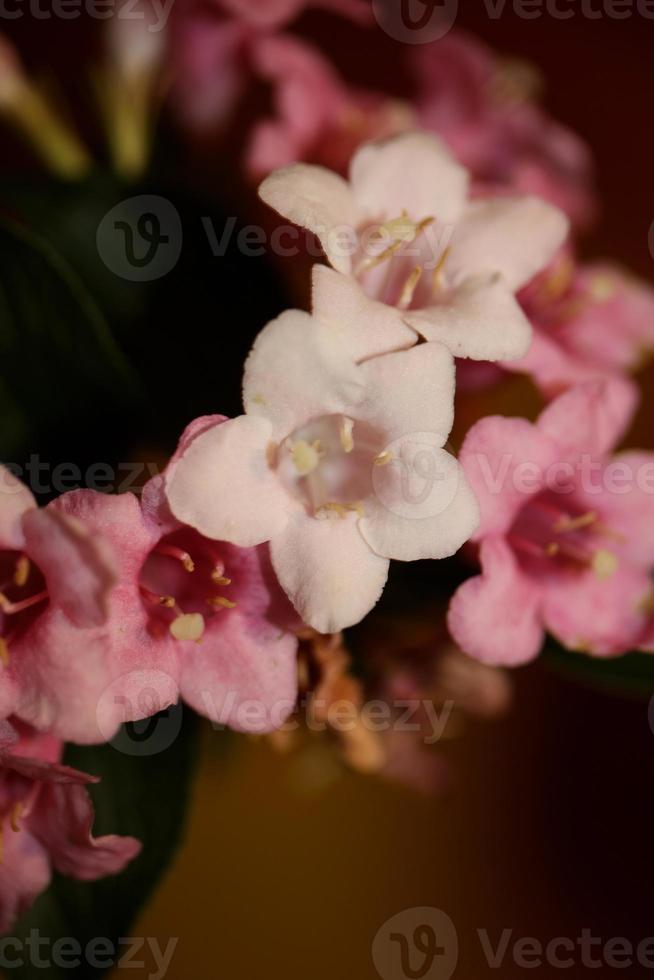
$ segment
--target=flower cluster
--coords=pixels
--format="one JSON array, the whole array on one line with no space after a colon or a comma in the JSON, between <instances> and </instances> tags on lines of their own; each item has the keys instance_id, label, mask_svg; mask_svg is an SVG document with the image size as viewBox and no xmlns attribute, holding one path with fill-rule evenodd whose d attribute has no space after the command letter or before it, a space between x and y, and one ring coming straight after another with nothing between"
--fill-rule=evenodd
<instances>
[{"instance_id":1,"label":"flower cluster","mask_svg":"<svg viewBox=\"0 0 654 980\"><path fill-rule=\"evenodd\" d=\"M424 706L454 699L471 714L493 714L507 701L506 679L494 667L523 664L541 653L547 633L569 650L604 657L654 649L654 453L614 452L629 429L640 394L631 375L654 345L654 294L614 264L581 261L574 236L594 212L587 150L577 138L549 119L532 99L533 76L522 67L502 65L479 43L456 33L410 56L410 102L381 91L353 89L305 38L286 29L305 5L301 0L220 0L208 10L191 0L177 4L165 46L115 34L111 51L123 87L110 86L115 160L124 174L142 171L151 145L143 130L162 63L170 74L169 105L188 131L225 131L253 79L272 85L273 115L255 118L242 136L244 184L256 179L269 222L280 217L316 237L326 260L307 269L304 256L294 261L293 282L304 279L311 309L288 309L261 329L243 367L243 414L202 416L189 423L165 469L135 495L72 490L42 508L8 468L0 468L0 931L5 930L48 883L52 868L87 881L122 869L140 850L132 838L92 837L91 777L60 764L64 741L93 746L112 740L123 723L140 721L180 701L210 721L243 733L277 733L298 713L298 694L319 689L326 713L343 696L355 705L356 723L338 739L348 764L417 785L441 783L441 760L424 752L425 711L416 737L371 735L365 724L367 694L411 696ZM429 630L412 644L406 634L370 629L368 674L355 678L341 632L362 622L382 597L391 563L450 559L459 552L467 578L457 570L436 633L443 656L437 662ZM13 119L67 179L87 173L91 161L71 131L43 132L44 106L11 50L0 46L0 110ZM528 377L543 405L537 419L473 413L471 394L491 391L519 374ZM364 31L368 8L354 0L316 2ZM472 423L457 456L454 447L460 418Z\"/></svg>"}]
</instances>

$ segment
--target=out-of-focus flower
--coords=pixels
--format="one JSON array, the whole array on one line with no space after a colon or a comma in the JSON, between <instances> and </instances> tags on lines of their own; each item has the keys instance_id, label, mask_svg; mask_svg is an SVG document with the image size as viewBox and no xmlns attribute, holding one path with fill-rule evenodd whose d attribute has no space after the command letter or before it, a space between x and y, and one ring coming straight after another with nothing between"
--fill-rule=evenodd
<instances>
[{"instance_id":1,"label":"out-of-focus flower","mask_svg":"<svg viewBox=\"0 0 654 980\"><path fill-rule=\"evenodd\" d=\"M12 663L19 696L17 714L32 725L78 743L96 743L113 736L122 722L140 720L177 702L180 696L202 714L220 723L245 730L265 731L280 724L293 707L296 694L296 638L289 621L285 600L272 574L265 549L242 549L220 542L206 540L192 530L183 528L163 509L158 480L144 489L145 512L134 494L113 496L81 490L64 495L45 511L59 514L61 509L90 534L101 534L112 550L117 567L117 581L108 598L108 617L103 624L84 629L73 629L52 602L23 639ZM242 704L255 700L260 710L248 714ZM182 445L186 445L193 433L186 431Z\"/></svg>"},{"instance_id":2,"label":"out-of-focus flower","mask_svg":"<svg viewBox=\"0 0 654 980\"><path fill-rule=\"evenodd\" d=\"M576 225L586 225L593 215L592 172L589 150L576 135L547 116L533 100L539 80L535 70L528 64L502 61L487 47L471 36L455 31L431 45L414 45L408 55L417 86L415 101L421 126L442 136L452 148L460 162L470 170L476 187L488 193L489 188L495 193L503 187L513 194L520 192L536 195L550 201L565 211Z\"/></svg>"},{"instance_id":3,"label":"out-of-focus flower","mask_svg":"<svg viewBox=\"0 0 654 980\"><path fill-rule=\"evenodd\" d=\"M615 265L599 262L577 265L568 249L562 251L548 269L523 290L520 300L534 328L533 343L527 354L519 361L502 365L510 370L530 374L541 390L549 397L583 381L635 371L654 349L654 290Z\"/></svg>"},{"instance_id":4,"label":"out-of-focus flower","mask_svg":"<svg viewBox=\"0 0 654 980\"><path fill-rule=\"evenodd\" d=\"M333 171L307 164L295 164L272 173L260 186L260 197L281 215L316 234L334 272L317 268L314 284L314 314L323 319L338 317L339 294L351 289L353 279L363 294L388 306L425 339L445 344L456 356L482 360L519 358L528 351L532 330L514 294L548 263L567 235L567 221L562 212L538 198L493 198L468 202L468 176L437 138L425 133L406 133L388 140L364 145L351 161L349 183Z\"/></svg>"},{"instance_id":5,"label":"out-of-focus flower","mask_svg":"<svg viewBox=\"0 0 654 980\"><path fill-rule=\"evenodd\" d=\"M0 862L0 933L5 933L11 928L17 917L27 910L38 895L48 886L53 868L62 874L86 881L90 881L120 872L140 851L141 843L132 837L106 836L96 838L92 837L93 809L86 785L99 782L97 778L60 764L63 744L50 735L40 735L18 722L5 722L0 723L0 840L2 856Z\"/></svg>"},{"instance_id":6,"label":"out-of-focus flower","mask_svg":"<svg viewBox=\"0 0 654 980\"><path fill-rule=\"evenodd\" d=\"M356 366L331 329L301 311L288 311L261 331L246 365L244 384L245 415L202 431L170 468L166 491L171 510L179 520L209 537L248 547L269 540L273 565L281 584L305 622L325 634L357 622L376 604L386 580L390 559L442 558L453 554L470 536L477 522L476 503L455 459L442 449L452 426L455 371L450 353L439 344L421 345ZM414 500L404 484L417 453L432 466L421 486L423 495Z\"/></svg>"},{"instance_id":7,"label":"out-of-focus flower","mask_svg":"<svg viewBox=\"0 0 654 980\"><path fill-rule=\"evenodd\" d=\"M91 167L91 160L82 142L46 94L25 72L18 52L8 39L0 33L0 115L18 131L27 140L43 161L56 175L65 179L77 179L87 174Z\"/></svg>"},{"instance_id":8,"label":"out-of-focus flower","mask_svg":"<svg viewBox=\"0 0 654 980\"><path fill-rule=\"evenodd\" d=\"M560 396L546 408L535 425L519 418L488 417L474 425L461 449L462 464L479 500L482 518L474 540L479 543L482 574L467 581L458 590L450 605L449 624L453 637L469 655L491 664L521 664L534 658L541 649L546 629L569 649L605 656L621 654L637 646L645 625L651 593L650 573L654 562L654 495L651 491L654 454L627 452L613 458L609 455L630 422L635 405L632 385L617 380L588 382Z\"/></svg>"}]
</instances>

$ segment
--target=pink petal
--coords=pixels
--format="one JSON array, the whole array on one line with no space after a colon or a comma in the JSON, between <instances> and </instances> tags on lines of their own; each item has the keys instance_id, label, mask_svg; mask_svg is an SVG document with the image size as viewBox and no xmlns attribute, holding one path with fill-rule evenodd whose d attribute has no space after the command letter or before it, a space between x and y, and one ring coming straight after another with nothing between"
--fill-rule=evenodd
<instances>
[{"instance_id":1,"label":"pink petal","mask_svg":"<svg viewBox=\"0 0 654 980\"><path fill-rule=\"evenodd\" d=\"M472 358L476 360L493 361L523 357L529 349L532 336L531 325L502 276L498 272L467 277L447 295L442 304L406 313L405 320L427 340L442 342L455 356Z\"/></svg>"},{"instance_id":2,"label":"pink petal","mask_svg":"<svg viewBox=\"0 0 654 980\"><path fill-rule=\"evenodd\" d=\"M74 877L80 880L89 881L120 872L141 850L141 843L134 838L111 835L94 839L91 832L94 817L92 804L86 789L78 784L66 785L43 785L36 809L30 816L30 830L50 854L54 866L60 873Z\"/></svg>"},{"instance_id":3,"label":"pink petal","mask_svg":"<svg viewBox=\"0 0 654 980\"><path fill-rule=\"evenodd\" d=\"M209 626L201 642L197 644L185 644L181 681L181 692L185 702L202 715L219 724L226 725L239 731L248 731L260 734L280 727L294 708L297 696L297 637L263 621L246 617L238 609L227 612L224 618Z\"/></svg>"},{"instance_id":4,"label":"pink petal","mask_svg":"<svg viewBox=\"0 0 654 980\"><path fill-rule=\"evenodd\" d=\"M24 538L21 520L24 514L37 506L30 490L5 467L0 465L0 549L22 550L24 546Z\"/></svg>"},{"instance_id":5,"label":"pink petal","mask_svg":"<svg viewBox=\"0 0 654 980\"><path fill-rule=\"evenodd\" d=\"M501 272L510 290L516 291L547 265L565 239L568 231L568 220L559 209L536 197L512 198L497 198L470 202L462 219L455 229L449 257L446 264L446 271L458 281L474 273Z\"/></svg>"},{"instance_id":6,"label":"pink petal","mask_svg":"<svg viewBox=\"0 0 654 980\"><path fill-rule=\"evenodd\" d=\"M343 517L331 516L321 519L298 513L292 519L285 530L271 541L271 555L273 566L283 588L305 622L321 633L335 632L357 623L372 609L380 597L388 574L388 560L374 555L359 533L354 512Z\"/></svg>"},{"instance_id":7,"label":"pink petal","mask_svg":"<svg viewBox=\"0 0 654 980\"><path fill-rule=\"evenodd\" d=\"M372 221L399 217L405 210L414 222L431 216L443 224L455 223L463 209L468 191L468 176L438 137L422 132L410 132L365 145L357 151L350 164L350 179L353 193L361 212Z\"/></svg>"},{"instance_id":8,"label":"pink petal","mask_svg":"<svg viewBox=\"0 0 654 980\"><path fill-rule=\"evenodd\" d=\"M117 563L108 542L68 512L67 495L63 495L56 503L42 510L30 510L23 518L26 548L45 576L51 604L60 607L77 627L100 625L107 616L108 597L118 578ZM93 494L93 491L74 491L73 493Z\"/></svg>"},{"instance_id":9,"label":"pink petal","mask_svg":"<svg viewBox=\"0 0 654 980\"><path fill-rule=\"evenodd\" d=\"M543 645L544 634L539 618L538 590L521 574L511 549L501 538L492 537L485 540L480 547L481 574L468 580L459 587L451 600L448 616L448 627L454 639L466 653L487 664L516 666L534 660Z\"/></svg>"},{"instance_id":10,"label":"pink petal","mask_svg":"<svg viewBox=\"0 0 654 980\"><path fill-rule=\"evenodd\" d=\"M455 378L454 360L447 348L439 344L422 344L405 351L383 355L369 360L360 367L366 382L366 396L355 416L366 421L384 436L387 442L417 433L430 432L441 447L446 441L453 425Z\"/></svg>"},{"instance_id":11,"label":"pink petal","mask_svg":"<svg viewBox=\"0 0 654 980\"><path fill-rule=\"evenodd\" d=\"M646 620L645 603L651 592L650 574L622 560L613 576L602 580L591 570L553 577L543 582L543 619L547 629L566 647L599 656L611 656L628 652L638 645Z\"/></svg>"},{"instance_id":12,"label":"pink petal","mask_svg":"<svg viewBox=\"0 0 654 980\"><path fill-rule=\"evenodd\" d=\"M46 851L32 835L24 830L15 833L5 820L3 830L3 859L0 863L0 936L9 933L17 919L29 909L38 895L48 887L51 877L50 864Z\"/></svg>"},{"instance_id":13,"label":"pink petal","mask_svg":"<svg viewBox=\"0 0 654 980\"><path fill-rule=\"evenodd\" d=\"M247 416L266 418L272 425L272 438L279 441L316 416L347 413L360 401L364 393L363 380L359 370L339 343L334 333L308 314L297 310L288 310L265 327L258 335L246 362L243 385L243 400Z\"/></svg>"},{"instance_id":14,"label":"pink petal","mask_svg":"<svg viewBox=\"0 0 654 980\"><path fill-rule=\"evenodd\" d=\"M583 453L593 456L602 456L614 448L624 435L631 423L636 407L637 391L629 379L615 378L588 382L574 388L560 396L545 409L538 419L537 428L557 443L562 456L576 456Z\"/></svg>"},{"instance_id":15,"label":"pink petal","mask_svg":"<svg viewBox=\"0 0 654 980\"><path fill-rule=\"evenodd\" d=\"M446 558L454 554L473 534L479 525L479 511L477 503L463 471L454 457L442 450L426 433L410 437L394 447L394 459L372 472L376 495L365 501L365 515L359 523L362 536L375 553L386 558L405 561Z\"/></svg>"},{"instance_id":16,"label":"pink petal","mask_svg":"<svg viewBox=\"0 0 654 980\"><path fill-rule=\"evenodd\" d=\"M355 245L354 232L360 223L358 209L347 182L337 174L322 167L298 163L274 172L263 181L259 188L259 195L263 201L292 223L309 230L316 234L328 259L334 268L345 273L350 273L352 249ZM338 235L338 229L344 230L345 239Z\"/></svg>"},{"instance_id":17,"label":"pink petal","mask_svg":"<svg viewBox=\"0 0 654 980\"><path fill-rule=\"evenodd\" d=\"M167 498L173 514L181 521L193 527L208 537L247 547L267 541L285 526L291 506L290 500L269 464L268 455L272 440L272 425L267 419L248 416L240 416L209 429L193 440L181 457L171 468L167 478Z\"/></svg>"},{"instance_id":18,"label":"pink petal","mask_svg":"<svg viewBox=\"0 0 654 980\"><path fill-rule=\"evenodd\" d=\"M548 468L560 458L558 447L554 441L525 419L488 416L477 423L471 428L460 451L460 461L480 506L481 523L474 539L479 540L489 534L501 534L507 531L521 508L529 498L545 487Z\"/></svg>"},{"instance_id":19,"label":"pink petal","mask_svg":"<svg viewBox=\"0 0 654 980\"><path fill-rule=\"evenodd\" d=\"M313 266L312 283L312 310L315 317L327 325L334 335L337 342L356 363L378 355L411 347L417 343L416 333L404 322L402 313L394 307L369 299L356 280L324 265L318 264Z\"/></svg>"}]
</instances>

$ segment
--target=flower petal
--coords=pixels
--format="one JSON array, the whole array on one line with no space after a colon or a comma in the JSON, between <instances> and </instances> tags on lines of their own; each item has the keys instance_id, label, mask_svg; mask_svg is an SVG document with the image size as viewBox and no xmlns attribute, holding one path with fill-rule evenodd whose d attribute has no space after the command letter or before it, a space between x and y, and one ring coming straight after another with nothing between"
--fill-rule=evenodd
<instances>
[{"instance_id":1,"label":"flower petal","mask_svg":"<svg viewBox=\"0 0 654 980\"><path fill-rule=\"evenodd\" d=\"M536 197L499 198L471 201L454 232L445 271L454 277L455 283L475 272L501 272L510 290L515 291L524 285L539 271L544 268L564 241L568 230L568 220L559 209Z\"/></svg>"},{"instance_id":2,"label":"flower petal","mask_svg":"<svg viewBox=\"0 0 654 980\"><path fill-rule=\"evenodd\" d=\"M243 391L244 405L247 415L267 418L272 426L272 436L277 442L316 416L351 412L352 408L363 396L363 377L334 333L307 313L290 309L267 325L259 334L245 364Z\"/></svg>"},{"instance_id":3,"label":"flower petal","mask_svg":"<svg viewBox=\"0 0 654 980\"><path fill-rule=\"evenodd\" d=\"M27 831L13 832L7 824L4 830L3 851L3 859L0 863L0 934L4 935L10 932L17 918L29 909L35 900L48 886L51 877L50 862L46 851L38 841Z\"/></svg>"},{"instance_id":4,"label":"flower petal","mask_svg":"<svg viewBox=\"0 0 654 980\"><path fill-rule=\"evenodd\" d=\"M356 363L378 355L411 347L417 343L416 333L404 322L402 313L396 308L370 299L355 279L344 275L325 265L317 264L313 266L312 281L312 310L315 317L329 327L341 347Z\"/></svg>"},{"instance_id":5,"label":"flower petal","mask_svg":"<svg viewBox=\"0 0 654 980\"><path fill-rule=\"evenodd\" d=\"M285 526L291 506L291 501L269 465L268 454L272 438L272 425L267 419L248 416L241 416L208 429L194 439L167 475L167 498L174 516L208 537L247 547L269 540Z\"/></svg>"},{"instance_id":6,"label":"flower petal","mask_svg":"<svg viewBox=\"0 0 654 980\"><path fill-rule=\"evenodd\" d=\"M532 326L500 273L491 273L467 277L450 292L442 304L405 313L404 320L427 340L442 342L455 356L490 361L521 358L529 351L532 335Z\"/></svg>"},{"instance_id":7,"label":"flower petal","mask_svg":"<svg viewBox=\"0 0 654 980\"><path fill-rule=\"evenodd\" d=\"M456 459L428 439L429 434L418 434L418 438L410 437L394 450L395 456L387 465L375 467L373 477L376 495L365 501L365 516L359 521L360 533L375 553L386 558L405 561L451 557L472 536L479 524L479 508L466 477Z\"/></svg>"},{"instance_id":8,"label":"flower petal","mask_svg":"<svg viewBox=\"0 0 654 980\"><path fill-rule=\"evenodd\" d=\"M21 481L17 479L9 469L0 465L0 548L20 550L24 547L24 537L21 522L23 515L37 505L31 492Z\"/></svg>"},{"instance_id":9,"label":"flower petal","mask_svg":"<svg viewBox=\"0 0 654 980\"><path fill-rule=\"evenodd\" d=\"M336 632L359 622L375 605L382 593L388 573L388 560L374 555L359 533L354 512L343 517L331 516L320 519L297 513L291 520L285 530L271 541L271 555L273 566L283 588L305 622L322 633Z\"/></svg>"},{"instance_id":10,"label":"flower petal","mask_svg":"<svg viewBox=\"0 0 654 980\"><path fill-rule=\"evenodd\" d=\"M431 432L440 446L444 445L452 428L454 413L455 367L453 357L445 346L435 343L415 346L408 350L379 356L363 364L361 370L366 382L366 397L357 409L357 418L366 421L383 434L388 442L417 433Z\"/></svg>"},{"instance_id":11,"label":"flower petal","mask_svg":"<svg viewBox=\"0 0 654 980\"><path fill-rule=\"evenodd\" d=\"M475 424L467 434L458 457L479 503L482 523L474 538L478 540L489 534L501 534L507 531L520 509L530 497L545 487L548 468L561 457L556 443L524 418L506 418L498 416L488 416Z\"/></svg>"},{"instance_id":12,"label":"flower petal","mask_svg":"<svg viewBox=\"0 0 654 980\"><path fill-rule=\"evenodd\" d=\"M448 614L448 627L454 639L467 654L487 664L516 666L534 660L543 645L544 633L539 618L538 590L521 574L512 551L503 539L494 537L485 540L480 547L481 574L469 579L458 588L451 601Z\"/></svg>"},{"instance_id":13,"label":"flower petal","mask_svg":"<svg viewBox=\"0 0 654 980\"><path fill-rule=\"evenodd\" d=\"M118 565L108 540L68 512L67 493L51 505L42 510L34 509L25 514L23 521L27 551L34 559L45 577L51 604L60 607L77 627L98 626L106 619L109 594L118 580ZM81 492L94 495L93 490Z\"/></svg>"},{"instance_id":14,"label":"flower petal","mask_svg":"<svg viewBox=\"0 0 654 980\"><path fill-rule=\"evenodd\" d=\"M468 189L468 173L456 161L444 143L434 135L421 132L409 132L381 141L366 144L357 151L350 164L350 180L353 194L361 211L371 220L398 218L404 210L414 222L433 216L442 224L449 224L457 220L463 209Z\"/></svg>"},{"instance_id":15,"label":"flower petal","mask_svg":"<svg viewBox=\"0 0 654 980\"><path fill-rule=\"evenodd\" d=\"M615 378L586 382L561 395L542 412L536 424L539 431L547 435L558 444L561 456L575 457L582 453L592 456L602 456L615 447L626 432L631 422L636 408L638 393L629 379Z\"/></svg>"},{"instance_id":16,"label":"flower petal","mask_svg":"<svg viewBox=\"0 0 654 980\"><path fill-rule=\"evenodd\" d=\"M352 251L356 244L355 231L360 221L356 203L347 182L336 173L319 166L297 163L273 172L259 186L259 195L262 200L289 221L316 234L328 259L335 269L345 273L350 272ZM342 240L339 230L344 232L346 240Z\"/></svg>"},{"instance_id":17,"label":"flower petal","mask_svg":"<svg viewBox=\"0 0 654 980\"><path fill-rule=\"evenodd\" d=\"M292 634L283 632L271 624L249 619L237 610L230 610L215 626L210 626L199 644L191 643L185 644L180 688L184 700L199 713L215 723L228 726L236 730L261 734L280 728L294 708L297 695L297 638Z\"/></svg>"}]
</instances>

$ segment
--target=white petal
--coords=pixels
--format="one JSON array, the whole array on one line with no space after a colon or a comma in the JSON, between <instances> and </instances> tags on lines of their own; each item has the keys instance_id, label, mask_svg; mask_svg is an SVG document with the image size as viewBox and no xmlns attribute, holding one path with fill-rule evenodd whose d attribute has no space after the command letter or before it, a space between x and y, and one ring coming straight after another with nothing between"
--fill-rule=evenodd
<instances>
[{"instance_id":1,"label":"white petal","mask_svg":"<svg viewBox=\"0 0 654 980\"><path fill-rule=\"evenodd\" d=\"M359 214L349 186L345 180L337 174L323 167L299 163L285 167L270 174L259 187L259 196L267 204L292 223L308 229L316 234L331 264L340 272L350 272L352 251L355 244L354 232L359 224ZM343 231L343 235L338 233L339 229Z\"/></svg>"},{"instance_id":2,"label":"white petal","mask_svg":"<svg viewBox=\"0 0 654 980\"><path fill-rule=\"evenodd\" d=\"M272 423L272 435L278 441L314 417L331 414L348 413L364 395L364 378L333 332L307 313L291 309L267 325L257 337L245 366L243 389L244 406L248 415L265 417Z\"/></svg>"},{"instance_id":3,"label":"white petal","mask_svg":"<svg viewBox=\"0 0 654 980\"><path fill-rule=\"evenodd\" d=\"M284 531L272 540L270 548L273 566L283 588L305 622L322 633L336 632L359 622L374 606L381 595L387 578L389 561L372 552L358 532L355 513L342 517L336 516L320 519L302 514L295 514Z\"/></svg>"},{"instance_id":4,"label":"white petal","mask_svg":"<svg viewBox=\"0 0 654 980\"><path fill-rule=\"evenodd\" d=\"M446 265L446 272L453 277L455 283L472 274L483 272L501 272L511 290L516 291L547 265L566 238L569 222L563 212L538 197L498 198L471 202L455 230L451 243L451 249Z\"/></svg>"},{"instance_id":5,"label":"white petal","mask_svg":"<svg viewBox=\"0 0 654 980\"><path fill-rule=\"evenodd\" d=\"M269 464L268 456L272 433L271 423L264 419L242 416L213 427L196 437L167 474L165 493L174 516L210 538L227 541L242 547L253 546L268 540L285 526L293 504Z\"/></svg>"},{"instance_id":6,"label":"white petal","mask_svg":"<svg viewBox=\"0 0 654 980\"><path fill-rule=\"evenodd\" d=\"M399 217L404 210L414 222L432 216L440 223L449 224L458 220L467 197L468 185L468 173L456 161L445 145L436 137L428 133L412 132L399 135L386 140L367 144L357 151L350 165L350 180L354 196L360 208L370 220Z\"/></svg>"},{"instance_id":7,"label":"white petal","mask_svg":"<svg viewBox=\"0 0 654 980\"><path fill-rule=\"evenodd\" d=\"M524 357L529 350L532 338L532 327L502 275L496 273L466 277L447 297L442 304L416 311L407 311L404 315L407 322L428 341L438 341L448 347L454 356L490 361L515 360Z\"/></svg>"}]
</instances>

